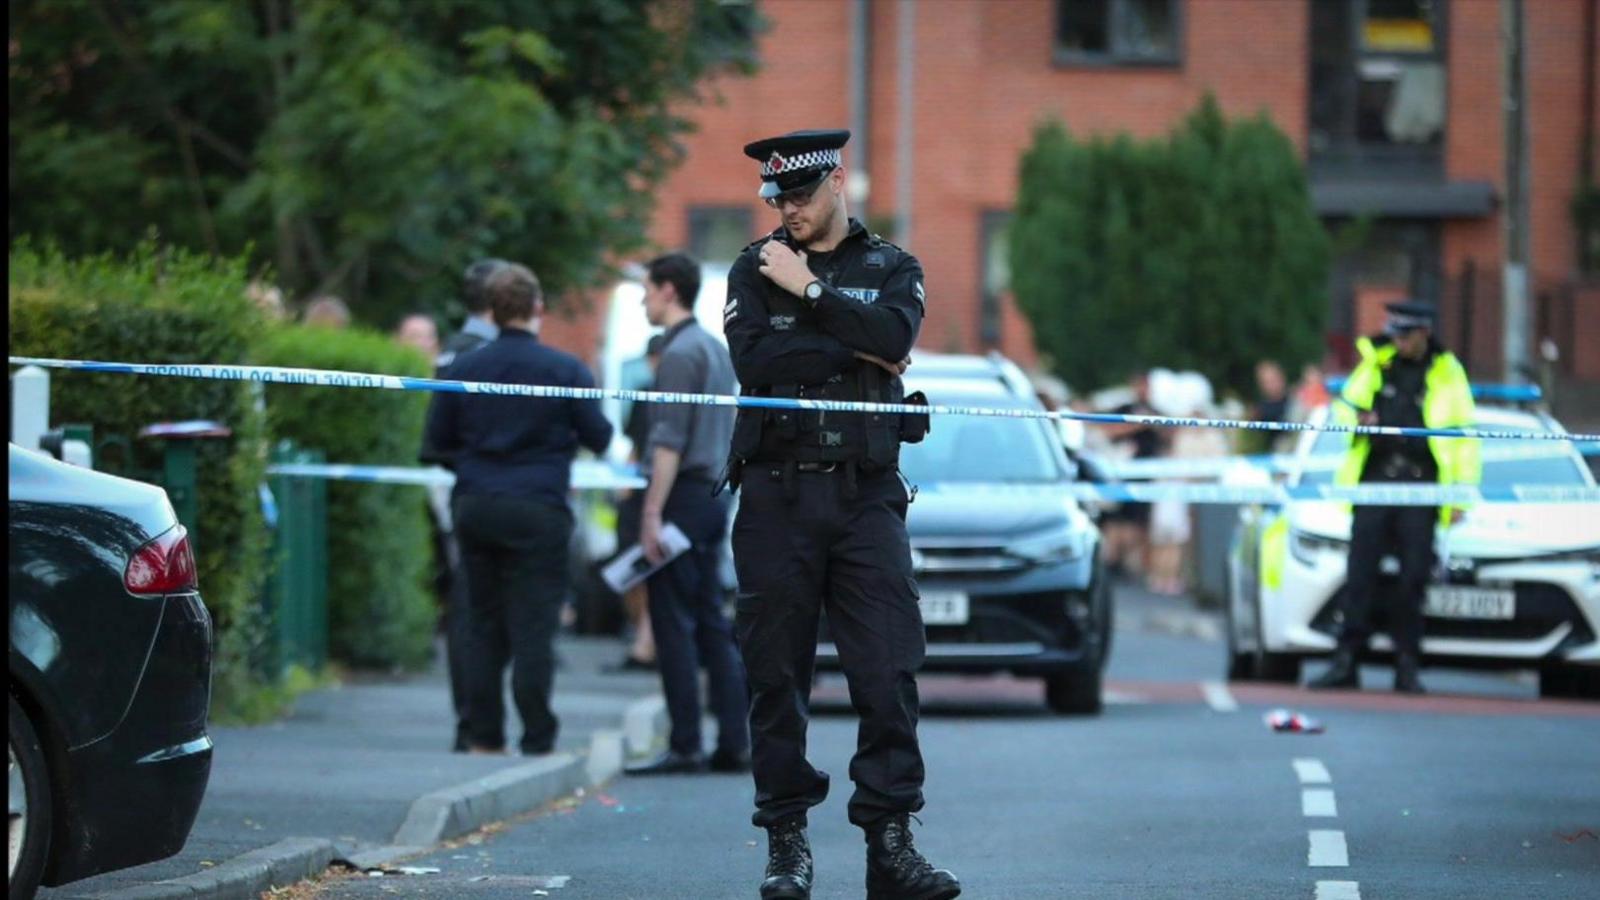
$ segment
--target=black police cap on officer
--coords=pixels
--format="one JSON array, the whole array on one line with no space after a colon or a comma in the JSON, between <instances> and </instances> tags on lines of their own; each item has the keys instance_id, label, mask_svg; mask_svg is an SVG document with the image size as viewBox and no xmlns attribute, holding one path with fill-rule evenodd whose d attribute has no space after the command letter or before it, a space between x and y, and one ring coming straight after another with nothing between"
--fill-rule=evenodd
<instances>
[{"instance_id":1,"label":"black police cap on officer","mask_svg":"<svg viewBox=\"0 0 1600 900\"><path fill-rule=\"evenodd\" d=\"M1437 313L1436 307L1431 303L1409 300L1386 304L1385 308L1388 315L1385 325L1385 332L1391 335L1397 335L1407 331L1420 328L1433 329Z\"/></svg>"},{"instance_id":2,"label":"black police cap on officer","mask_svg":"<svg viewBox=\"0 0 1600 900\"><path fill-rule=\"evenodd\" d=\"M848 130L835 129L831 130L802 130L749 143L744 148L744 153L762 164L760 171L762 182L759 194L763 199L769 199L787 191L807 187L818 182L842 162L841 150L851 136Z\"/></svg>"}]
</instances>

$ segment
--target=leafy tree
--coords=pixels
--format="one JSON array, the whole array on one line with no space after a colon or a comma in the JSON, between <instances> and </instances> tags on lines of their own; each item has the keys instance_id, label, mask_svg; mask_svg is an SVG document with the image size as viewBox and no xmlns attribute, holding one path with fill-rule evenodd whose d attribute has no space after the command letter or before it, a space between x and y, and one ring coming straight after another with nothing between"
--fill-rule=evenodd
<instances>
[{"instance_id":1,"label":"leafy tree","mask_svg":"<svg viewBox=\"0 0 1600 900\"><path fill-rule=\"evenodd\" d=\"M1032 322L1039 349L1053 360L1059 374L1081 390L1117 383L1135 370L1156 365L1199 370L1217 383L1250 395L1253 364L1263 358L1277 359L1292 370L1321 356L1330 239L1311 208L1303 169L1292 145L1265 116L1229 122L1209 97L1169 137L1140 143L1125 136L1077 141L1058 123L1042 124L1022 160L1019 193L1010 235L1013 287L1019 305Z\"/></svg>"},{"instance_id":2,"label":"leafy tree","mask_svg":"<svg viewBox=\"0 0 1600 900\"><path fill-rule=\"evenodd\" d=\"M447 307L464 263L490 253L530 263L553 295L594 282L612 256L644 245L652 191L682 154L675 140L690 127L681 110L708 74L753 69L754 7L707 0L130 0L12 0L9 57L10 137L9 232L51 238L70 254L132 248L154 225L164 241L226 255L251 246L291 293L336 292L346 297L361 318L384 324L410 308Z\"/></svg>"}]
</instances>

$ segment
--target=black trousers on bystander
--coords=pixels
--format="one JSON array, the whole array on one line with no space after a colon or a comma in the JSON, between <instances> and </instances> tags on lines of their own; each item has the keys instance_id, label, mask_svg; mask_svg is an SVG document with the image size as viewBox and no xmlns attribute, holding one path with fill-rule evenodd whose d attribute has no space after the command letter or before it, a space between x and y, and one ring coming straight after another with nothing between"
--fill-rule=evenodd
<instances>
[{"instance_id":1,"label":"black trousers on bystander","mask_svg":"<svg viewBox=\"0 0 1600 900\"><path fill-rule=\"evenodd\" d=\"M568 555L574 517L567 507L513 497L486 495L462 495L455 498L455 521L467 582L467 617L463 674L466 685L468 739L476 749L498 750L505 747L504 674L508 661L512 669L512 695L524 727L519 749L525 754L548 753L554 748L559 724L550 707L555 661L553 645L568 584Z\"/></svg>"}]
</instances>

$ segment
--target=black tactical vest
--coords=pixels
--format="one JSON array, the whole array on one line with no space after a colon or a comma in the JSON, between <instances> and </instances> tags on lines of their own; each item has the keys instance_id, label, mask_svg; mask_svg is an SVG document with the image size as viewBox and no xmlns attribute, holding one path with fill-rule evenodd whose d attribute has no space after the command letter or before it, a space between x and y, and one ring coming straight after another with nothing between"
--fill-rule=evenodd
<instances>
[{"instance_id":1,"label":"black tactical vest","mask_svg":"<svg viewBox=\"0 0 1600 900\"><path fill-rule=\"evenodd\" d=\"M731 450L736 461L853 462L870 471L890 469L897 465L900 442L920 442L927 429L927 417L895 414L742 408L738 414ZM902 381L876 365L862 362L818 385L781 384L765 389L744 389L746 395L822 400L906 403ZM862 287L863 272L875 272L885 282L902 250L874 235L842 244L816 275L827 284L836 284L842 274L849 273L851 287ZM767 280L765 301L774 329L819 332L815 314L807 303ZM869 269L862 267L861 256L868 251L891 257L887 264L880 263ZM756 247L774 235L750 245Z\"/></svg>"}]
</instances>

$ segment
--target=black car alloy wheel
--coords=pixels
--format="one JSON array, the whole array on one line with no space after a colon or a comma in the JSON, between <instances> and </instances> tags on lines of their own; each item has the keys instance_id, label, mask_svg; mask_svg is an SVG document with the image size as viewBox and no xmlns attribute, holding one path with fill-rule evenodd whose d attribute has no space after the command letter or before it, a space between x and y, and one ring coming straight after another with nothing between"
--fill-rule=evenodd
<instances>
[{"instance_id":1,"label":"black car alloy wheel","mask_svg":"<svg viewBox=\"0 0 1600 900\"><path fill-rule=\"evenodd\" d=\"M34 895L44 867L50 834L51 801L44 755L33 725L15 699L9 697L8 791L9 822L8 835L8 896L30 900Z\"/></svg>"}]
</instances>

